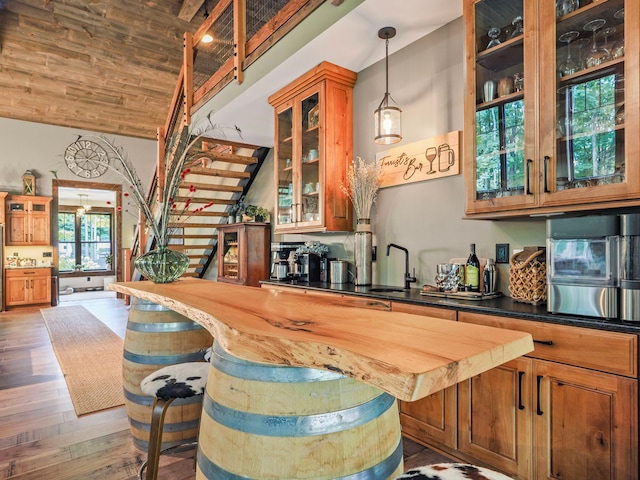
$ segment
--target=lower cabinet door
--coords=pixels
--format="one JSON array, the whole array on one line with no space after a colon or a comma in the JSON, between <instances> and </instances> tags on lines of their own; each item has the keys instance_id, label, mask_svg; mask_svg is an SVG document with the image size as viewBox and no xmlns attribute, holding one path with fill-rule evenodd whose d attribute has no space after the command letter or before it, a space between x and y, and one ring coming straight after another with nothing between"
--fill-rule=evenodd
<instances>
[{"instance_id":1,"label":"lower cabinet door","mask_svg":"<svg viewBox=\"0 0 640 480\"><path fill-rule=\"evenodd\" d=\"M458 436L458 450L517 478L528 479L532 478L532 408L531 395L532 359L521 357L458 384L459 411Z\"/></svg>"},{"instance_id":2,"label":"lower cabinet door","mask_svg":"<svg viewBox=\"0 0 640 480\"><path fill-rule=\"evenodd\" d=\"M545 361L534 361L535 390L534 396L536 404L534 415L536 479L591 480L603 480L638 479L638 395L637 380Z\"/></svg>"},{"instance_id":3,"label":"lower cabinet door","mask_svg":"<svg viewBox=\"0 0 640 480\"><path fill-rule=\"evenodd\" d=\"M455 449L457 442L457 388L455 385L444 390L433 394L414 402L400 401L400 416L403 433L422 443L429 444L433 442L440 446L445 446Z\"/></svg>"},{"instance_id":4,"label":"lower cabinet door","mask_svg":"<svg viewBox=\"0 0 640 480\"><path fill-rule=\"evenodd\" d=\"M51 303L51 275L46 276L37 276L31 279L30 289L31 291L31 302L35 304L42 303Z\"/></svg>"},{"instance_id":5,"label":"lower cabinet door","mask_svg":"<svg viewBox=\"0 0 640 480\"><path fill-rule=\"evenodd\" d=\"M27 284L27 280L22 277L13 278L7 275L6 280L6 294L5 301L7 306L20 305L29 303Z\"/></svg>"}]
</instances>

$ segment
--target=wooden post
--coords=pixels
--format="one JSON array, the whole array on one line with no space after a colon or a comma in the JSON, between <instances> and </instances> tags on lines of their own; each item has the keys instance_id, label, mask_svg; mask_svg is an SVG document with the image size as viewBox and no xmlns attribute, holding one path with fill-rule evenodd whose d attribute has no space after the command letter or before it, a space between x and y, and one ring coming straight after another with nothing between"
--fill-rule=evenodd
<instances>
[{"instance_id":1,"label":"wooden post","mask_svg":"<svg viewBox=\"0 0 640 480\"><path fill-rule=\"evenodd\" d=\"M243 82L243 65L245 58L246 36L246 0L234 0L234 78L239 85Z\"/></svg>"}]
</instances>

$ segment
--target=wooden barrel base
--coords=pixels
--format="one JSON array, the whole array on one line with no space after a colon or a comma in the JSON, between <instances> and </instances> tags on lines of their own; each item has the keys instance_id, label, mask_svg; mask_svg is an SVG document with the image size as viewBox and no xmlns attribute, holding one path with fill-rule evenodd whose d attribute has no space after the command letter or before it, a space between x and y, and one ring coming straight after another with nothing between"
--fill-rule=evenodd
<instances>
[{"instance_id":1,"label":"wooden barrel base","mask_svg":"<svg viewBox=\"0 0 640 480\"><path fill-rule=\"evenodd\" d=\"M397 400L389 394L337 373L307 368L267 365L242 360L227 354L215 343L204 398L197 457L197 479L372 479L392 479L403 472L402 445Z\"/></svg>"}]
</instances>

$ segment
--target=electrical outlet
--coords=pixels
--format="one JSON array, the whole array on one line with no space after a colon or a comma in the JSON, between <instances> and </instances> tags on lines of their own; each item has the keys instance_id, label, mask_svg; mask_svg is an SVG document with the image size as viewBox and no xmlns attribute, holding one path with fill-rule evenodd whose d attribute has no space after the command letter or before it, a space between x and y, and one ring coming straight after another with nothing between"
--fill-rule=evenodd
<instances>
[{"instance_id":1,"label":"electrical outlet","mask_svg":"<svg viewBox=\"0 0 640 480\"><path fill-rule=\"evenodd\" d=\"M509 263L509 244L496 244L496 263Z\"/></svg>"},{"instance_id":2,"label":"electrical outlet","mask_svg":"<svg viewBox=\"0 0 640 480\"><path fill-rule=\"evenodd\" d=\"M52 256L52 252L43 252L42 256L44 257L42 258L51 258Z\"/></svg>"}]
</instances>

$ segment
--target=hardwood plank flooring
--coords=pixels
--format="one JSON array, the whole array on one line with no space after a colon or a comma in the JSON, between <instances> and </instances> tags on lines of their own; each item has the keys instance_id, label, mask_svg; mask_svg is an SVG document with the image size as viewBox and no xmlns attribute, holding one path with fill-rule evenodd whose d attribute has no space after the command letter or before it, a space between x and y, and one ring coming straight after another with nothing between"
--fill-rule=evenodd
<instances>
[{"instance_id":1,"label":"hardwood plank flooring","mask_svg":"<svg viewBox=\"0 0 640 480\"><path fill-rule=\"evenodd\" d=\"M79 417L76 416L63 376L53 351L47 330L38 307L27 307L0 313L0 479L31 480L90 480L94 479L135 480L140 466L147 454L137 449L132 442L125 407L120 407ZM119 299L108 297L100 299L65 301L61 305L82 305L124 339L129 308ZM191 480L195 478L193 456L195 451L191 450L177 454L162 456L159 480ZM405 438L404 443L405 469L436 462L448 461L448 459Z\"/></svg>"}]
</instances>

